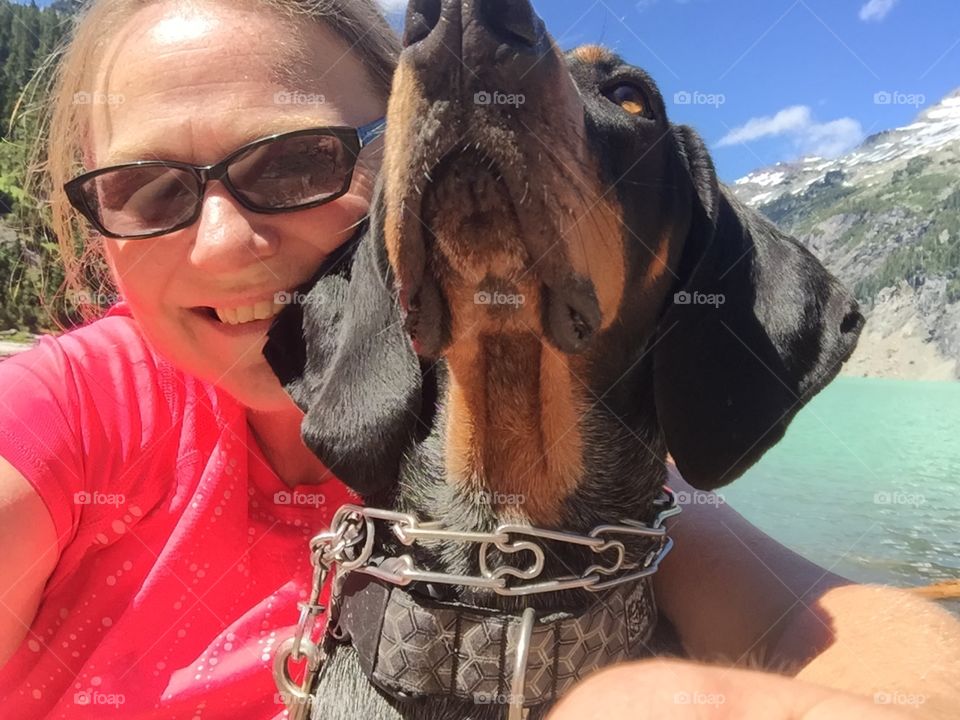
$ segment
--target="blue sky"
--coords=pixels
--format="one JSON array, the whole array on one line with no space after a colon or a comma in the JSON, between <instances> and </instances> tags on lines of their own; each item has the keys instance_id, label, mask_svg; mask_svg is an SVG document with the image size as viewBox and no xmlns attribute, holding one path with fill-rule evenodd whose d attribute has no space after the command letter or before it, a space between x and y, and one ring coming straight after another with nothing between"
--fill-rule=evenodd
<instances>
[{"instance_id":1,"label":"blue sky","mask_svg":"<svg viewBox=\"0 0 960 720\"><path fill-rule=\"evenodd\" d=\"M909 123L920 110L960 86L960 3L955 0L533 0L536 7L563 49L586 43L602 43L651 73L665 96L672 121L691 124L707 139L722 179L731 181L759 167L812 154L830 156L847 150L871 133ZM378 0L401 22L404 0Z\"/></svg>"},{"instance_id":2,"label":"blue sky","mask_svg":"<svg viewBox=\"0 0 960 720\"><path fill-rule=\"evenodd\" d=\"M960 1L951 0L534 0L534 5L563 49L597 41L619 52L627 61L645 68L655 78L666 99L671 120L693 125L708 142L722 178L729 182L759 167L809 154L830 155L845 151L873 132L910 123L922 107L933 103L960 86ZM406 4L400 0L380 0L393 8Z\"/></svg>"}]
</instances>

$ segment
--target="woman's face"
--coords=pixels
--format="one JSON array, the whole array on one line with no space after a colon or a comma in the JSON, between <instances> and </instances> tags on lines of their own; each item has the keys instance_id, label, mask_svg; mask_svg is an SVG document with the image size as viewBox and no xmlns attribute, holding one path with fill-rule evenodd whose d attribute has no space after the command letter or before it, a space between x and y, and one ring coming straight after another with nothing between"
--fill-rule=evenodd
<instances>
[{"instance_id":1,"label":"woman's face","mask_svg":"<svg viewBox=\"0 0 960 720\"><path fill-rule=\"evenodd\" d=\"M269 134L318 126L359 126L382 117L385 107L370 89L361 63L332 31L305 22L297 34L270 13L202 4L191 9L172 1L140 10L120 31L103 54L94 98L106 101L92 105L93 130L89 149L94 168L147 159L177 160L203 166L216 163L242 145ZM200 219L191 227L150 240L104 240L107 260L119 288L151 344L184 371L220 386L247 407L264 412L293 407L261 354L270 320L236 325L224 324L198 308L241 309L274 299L277 293L291 291L310 277L328 255L354 233L353 226L367 213L382 140L363 150L348 195L318 208L277 215L256 214L243 208L218 181L208 185ZM283 71L292 65L296 78Z\"/></svg>"}]
</instances>

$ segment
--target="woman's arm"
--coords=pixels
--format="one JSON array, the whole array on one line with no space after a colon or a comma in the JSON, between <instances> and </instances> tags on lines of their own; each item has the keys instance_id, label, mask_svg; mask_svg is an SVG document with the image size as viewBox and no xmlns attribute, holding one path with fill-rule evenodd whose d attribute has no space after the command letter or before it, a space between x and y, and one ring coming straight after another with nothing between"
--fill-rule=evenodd
<instances>
[{"instance_id":1,"label":"woman's arm","mask_svg":"<svg viewBox=\"0 0 960 720\"><path fill-rule=\"evenodd\" d=\"M684 481L671 464L669 484L682 498L698 496L698 502L684 502L682 513L666 522L675 546L654 577L655 594L662 613L674 624L688 654L694 659L771 668L788 663L797 668L817 654L812 648L825 645L830 634L828 621L815 608L815 599L831 589L852 585L850 581L826 571L784 547L745 520L729 506L714 501L716 496L696 491ZM809 647L790 647L791 654L771 657L781 635L798 612L811 615Z\"/></svg>"},{"instance_id":2,"label":"woman's arm","mask_svg":"<svg viewBox=\"0 0 960 720\"><path fill-rule=\"evenodd\" d=\"M856 585L805 560L755 528L728 506L706 503L687 503L682 514L667 522L676 545L655 577L656 594L662 613L673 622L688 653L694 659L780 671L820 685L868 695L886 694L893 698L925 697L926 709L960 707L960 622L932 603L895 588ZM695 493L674 470L669 481L677 492Z\"/></svg>"},{"instance_id":3,"label":"woman's arm","mask_svg":"<svg viewBox=\"0 0 960 720\"><path fill-rule=\"evenodd\" d=\"M0 668L10 658L24 639L37 610L43 588L56 565L58 542L52 519L42 500L25 477L0 456L0 546L3 554L0 560Z\"/></svg>"}]
</instances>

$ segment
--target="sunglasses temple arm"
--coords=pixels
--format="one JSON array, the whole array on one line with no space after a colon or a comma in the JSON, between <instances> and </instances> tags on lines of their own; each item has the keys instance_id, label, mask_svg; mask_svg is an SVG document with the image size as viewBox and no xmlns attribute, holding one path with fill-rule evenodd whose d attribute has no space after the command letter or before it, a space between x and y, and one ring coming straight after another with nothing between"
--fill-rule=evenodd
<instances>
[{"instance_id":1,"label":"sunglasses temple arm","mask_svg":"<svg viewBox=\"0 0 960 720\"><path fill-rule=\"evenodd\" d=\"M381 118L377 120L361 127L356 129L360 142L361 148L369 144L385 133L387 123L386 118Z\"/></svg>"}]
</instances>

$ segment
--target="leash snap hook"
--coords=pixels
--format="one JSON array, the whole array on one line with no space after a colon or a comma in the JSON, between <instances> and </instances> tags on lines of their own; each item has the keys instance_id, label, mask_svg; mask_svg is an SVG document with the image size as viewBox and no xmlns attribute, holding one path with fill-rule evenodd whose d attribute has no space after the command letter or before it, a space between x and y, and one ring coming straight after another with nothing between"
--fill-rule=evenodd
<instances>
[{"instance_id":1,"label":"leash snap hook","mask_svg":"<svg viewBox=\"0 0 960 720\"><path fill-rule=\"evenodd\" d=\"M307 720L312 703L312 689L323 665L324 655L320 648L310 640L291 637L285 640L278 648L274 657L273 670L274 680L278 689L277 700L282 702L289 710L290 720ZM292 679L288 661L301 662L293 658L294 646L298 639L301 653L305 656L306 664L302 681L299 685Z\"/></svg>"}]
</instances>

